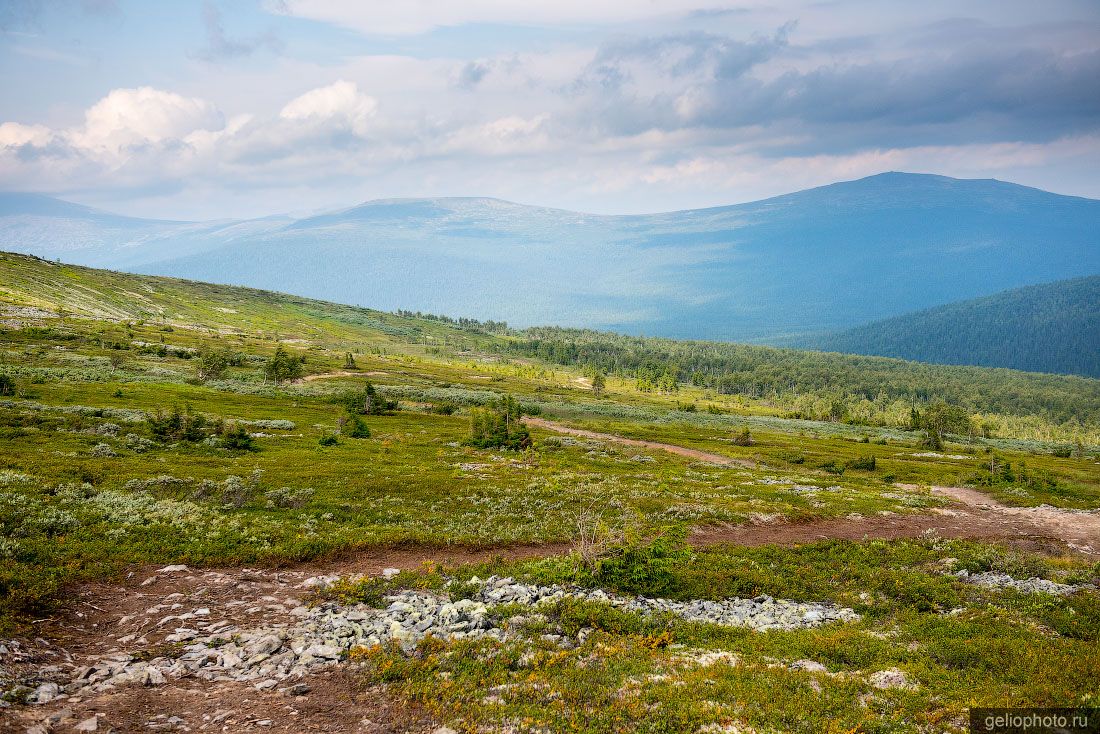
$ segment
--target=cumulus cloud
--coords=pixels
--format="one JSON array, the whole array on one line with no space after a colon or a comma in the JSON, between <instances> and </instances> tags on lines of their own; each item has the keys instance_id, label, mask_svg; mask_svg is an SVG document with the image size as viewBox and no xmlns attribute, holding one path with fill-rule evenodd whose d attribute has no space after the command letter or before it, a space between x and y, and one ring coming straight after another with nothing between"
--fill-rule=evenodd
<instances>
[{"instance_id":1,"label":"cumulus cloud","mask_svg":"<svg viewBox=\"0 0 1100 734\"><path fill-rule=\"evenodd\" d=\"M445 55L425 39L378 42L392 52L302 59L283 54L268 68L252 63L190 64L201 78L173 91L148 87L115 89L64 125L46 125L32 115L0 116L0 186L11 188L110 190L193 188L220 191L276 209L267 191L286 186L289 209L307 195L319 206L347 203L353 187L362 196L486 194L538 203L615 211L725 203L890 168L1008 178L1021 171L1076 170L1074 182L1096 180L1085 163L1100 160L1100 97L1091 92L1100 73L1100 25L1043 23L1010 28L968 18L857 36L777 10L743 28L743 12L688 13L680 2L495 3L436 3L431 0L381 7L330 0L287 0L287 14L329 16L335 22L379 29L461 24L482 18L535 25L639 20L610 34L592 26L524 46L462 44L449 32ZM207 5L208 58L225 60L248 55L251 42L227 33L215 6ZM852 15L846 0L838 0L838 12L859 28L882 21ZM178 91L202 88L201 99ZM343 42L352 36L331 30Z\"/></svg>"},{"instance_id":2,"label":"cumulus cloud","mask_svg":"<svg viewBox=\"0 0 1100 734\"><path fill-rule=\"evenodd\" d=\"M220 111L210 102L148 87L132 89L115 89L85 112L84 128L69 132L69 137L76 147L96 151L119 153L129 148L173 141L185 141L188 135L200 131L220 130L224 125L224 119Z\"/></svg>"},{"instance_id":3,"label":"cumulus cloud","mask_svg":"<svg viewBox=\"0 0 1100 734\"><path fill-rule=\"evenodd\" d=\"M18 148L24 146L34 146L43 147L49 143L53 136L52 130L44 125L28 125L12 122L0 123L0 148Z\"/></svg>"},{"instance_id":4,"label":"cumulus cloud","mask_svg":"<svg viewBox=\"0 0 1100 734\"><path fill-rule=\"evenodd\" d=\"M352 82L339 81L308 91L288 101L276 115L237 114L228 120L212 102L150 87L113 90L85 111L82 125L64 129L13 122L0 123L0 185L56 186L60 181L89 183L109 179L118 187L161 186L168 180L223 178L240 183L278 171L316 169L320 160L346 163L348 149L365 143L378 103Z\"/></svg>"},{"instance_id":5,"label":"cumulus cloud","mask_svg":"<svg viewBox=\"0 0 1100 734\"><path fill-rule=\"evenodd\" d=\"M602 134L634 135L647 130L703 129L721 137L734 130L768 130L784 143L783 150L809 153L885 145L987 142L998 139L1040 141L1097 129L1100 124L1100 100L1090 81L1100 78L1100 50L1068 54L1056 50L986 45L952 52L818 65L803 69L792 67L766 75L755 73L761 65L779 60L788 44L788 26L771 37L746 42L706 33L678 34L619 41L601 48L569 89L581 99L577 118Z\"/></svg>"},{"instance_id":6,"label":"cumulus cloud","mask_svg":"<svg viewBox=\"0 0 1100 734\"><path fill-rule=\"evenodd\" d=\"M335 125L343 127L358 135L365 135L369 127L369 123L377 108L377 101L369 96L361 93L355 83L342 80L325 87L314 89L292 100L284 106L279 114L280 118L320 126Z\"/></svg>"}]
</instances>

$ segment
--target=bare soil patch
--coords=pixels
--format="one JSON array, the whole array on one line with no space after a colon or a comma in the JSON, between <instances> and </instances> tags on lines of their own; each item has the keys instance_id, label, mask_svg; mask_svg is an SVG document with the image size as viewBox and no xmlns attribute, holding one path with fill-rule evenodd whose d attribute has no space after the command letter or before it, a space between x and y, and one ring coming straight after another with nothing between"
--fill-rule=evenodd
<instances>
[{"instance_id":1,"label":"bare soil patch","mask_svg":"<svg viewBox=\"0 0 1100 734\"><path fill-rule=\"evenodd\" d=\"M560 433L596 440L616 443L643 448L659 450L697 460L720 465L739 465L752 468L756 466L755 462L749 460L734 458L676 445L637 439L632 439L614 435L570 427L542 418L528 417L523 420L529 425Z\"/></svg>"},{"instance_id":2,"label":"bare soil patch","mask_svg":"<svg viewBox=\"0 0 1100 734\"><path fill-rule=\"evenodd\" d=\"M1049 507L1023 508L1007 506L974 489L957 487L931 487L933 494L952 499L952 506L919 513L832 518L799 523L699 527L691 536L691 544L699 546L721 543L751 546L771 544L790 546L832 539L846 540L915 538L932 533L944 538L998 541L1039 550L1061 547L1083 555L1100 557L1100 513L1072 511Z\"/></svg>"}]
</instances>

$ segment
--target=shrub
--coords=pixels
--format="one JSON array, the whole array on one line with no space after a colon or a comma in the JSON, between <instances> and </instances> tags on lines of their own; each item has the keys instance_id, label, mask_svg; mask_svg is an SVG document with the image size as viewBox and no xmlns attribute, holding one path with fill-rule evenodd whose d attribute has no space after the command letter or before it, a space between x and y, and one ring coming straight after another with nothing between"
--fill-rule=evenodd
<instances>
[{"instance_id":1,"label":"shrub","mask_svg":"<svg viewBox=\"0 0 1100 734\"><path fill-rule=\"evenodd\" d=\"M103 443L99 443L91 449L91 455L98 458L110 458L117 457L118 455L109 444Z\"/></svg>"},{"instance_id":2,"label":"shrub","mask_svg":"<svg viewBox=\"0 0 1100 734\"><path fill-rule=\"evenodd\" d=\"M263 371L265 379L271 379L277 387L281 381L292 380L301 377L304 371L305 356L292 355L280 344L274 354L264 365Z\"/></svg>"},{"instance_id":3,"label":"shrub","mask_svg":"<svg viewBox=\"0 0 1100 734\"><path fill-rule=\"evenodd\" d=\"M660 596L673 591L676 581L676 570L691 561L692 555L685 542L685 534L682 529L668 530L649 540L629 539L623 544L611 547L599 562L594 577L598 583L620 591L647 596Z\"/></svg>"},{"instance_id":4,"label":"shrub","mask_svg":"<svg viewBox=\"0 0 1100 734\"><path fill-rule=\"evenodd\" d=\"M13 379L7 375L0 373L0 396L14 396L16 393L16 385Z\"/></svg>"},{"instance_id":5,"label":"shrub","mask_svg":"<svg viewBox=\"0 0 1100 734\"><path fill-rule=\"evenodd\" d=\"M820 468L828 473L836 475L842 475L845 470L845 466L834 461L829 461L822 464Z\"/></svg>"},{"instance_id":6,"label":"shrub","mask_svg":"<svg viewBox=\"0 0 1100 734\"><path fill-rule=\"evenodd\" d=\"M979 546L973 552L965 554L957 564L959 569L964 569L973 574L988 572L1004 573L1014 578L1023 579L1034 577L1045 578L1048 574L1046 566L1039 557L995 546Z\"/></svg>"},{"instance_id":7,"label":"shrub","mask_svg":"<svg viewBox=\"0 0 1100 734\"><path fill-rule=\"evenodd\" d=\"M354 415L346 422L341 432L345 435L351 438L359 438L361 439L370 438L371 433L369 428L359 415Z\"/></svg>"},{"instance_id":8,"label":"shrub","mask_svg":"<svg viewBox=\"0 0 1100 734\"><path fill-rule=\"evenodd\" d=\"M783 451L778 454L779 458L789 463L799 465L804 463L806 458L804 454L790 451Z\"/></svg>"},{"instance_id":9,"label":"shrub","mask_svg":"<svg viewBox=\"0 0 1100 734\"><path fill-rule=\"evenodd\" d=\"M876 467L876 458L873 456L865 456L849 460L845 463L846 468L851 469L869 471L874 471Z\"/></svg>"},{"instance_id":10,"label":"shrub","mask_svg":"<svg viewBox=\"0 0 1100 734\"><path fill-rule=\"evenodd\" d=\"M502 398L497 405L491 408L476 408L471 411L470 435L465 444L481 448L501 448L513 450L525 449L532 444L527 427L520 421L521 413L519 405L511 395Z\"/></svg>"},{"instance_id":11,"label":"shrub","mask_svg":"<svg viewBox=\"0 0 1100 734\"><path fill-rule=\"evenodd\" d=\"M339 397L348 415L383 415L397 408L398 401L381 396L374 386L368 380L363 390L345 393Z\"/></svg>"},{"instance_id":12,"label":"shrub","mask_svg":"<svg viewBox=\"0 0 1100 734\"><path fill-rule=\"evenodd\" d=\"M336 436L329 434L321 437L318 442L320 446L329 447L338 445L338 440Z\"/></svg>"},{"instance_id":13,"label":"shrub","mask_svg":"<svg viewBox=\"0 0 1100 734\"><path fill-rule=\"evenodd\" d=\"M204 415L192 413L190 406L186 406L182 411L176 406L170 411L159 409L146 418L151 433L154 437L162 441L169 440L196 442L203 440L207 434L208 422Z\"/></svg>"},{"instance_id":14,"label":"shrub","mask_svg":"<svg viewBox=\"0 0 1100 734\"><path fill-rule=\"evenodd\" d=\"M732 444L740 446L751 446L754 442L748 427L744 427L732 440Z\"/></svg>"},{"instance_id":15,"label":"shrub","mask_svg":"<svg viewBox=\"0 0 1100 734\"><path fill-rule=\"evenodd\" d=\"M128 448L136 453L143 453L156 447L156 443L146 438L134 433L130 433L125 436L125 443Z\"/></svg>"},{"instance_id":16,"label":"shrub","mask_svg":"<svg viewBox=\"0 0 1100 734\"><path fill-rule=\"evenodd\" d=\"M251 435L245 427L235 424L229 424L224 427L218 440L218 445L223 448L236 451L253 451L257 450Z\"/></svg>"},{"instance_id":17,"label":"shrub","mask_svg":"<svg viewBox=\"0 0 1100 734\"><path fill-rule=\"evenodd\" d=\"M227 349L220 350L204 349L199 352L196 364L196 379L202 382L220 379L230 366L242 364L243 360L240 356Z\"/></svg>"},{"instance_id":18,"label":"shrub","mask_svg":"<svg viewBox=\"0 0 1100 734\"><path fill-rule=\"evenodd\" d=\"M233 475L227 477L221 484L222 495L221 499L224 506L238 509L246 505L258 495L261 470L256 470L246 479Z\"/></svg>"},{"instance_id":19,"label":"shrub","mask_svg":"<svg viewBox=\"0 0 1100 734\"><path fill-rule=\"evenodd\" d=\"M264 494L267 501L267 508L287 508L296 509L300 508L312 498L315 490L308 488L302 488L294 490L288 487L281 487L283 488L267 490Z\"/></svg>"}]
</instances>

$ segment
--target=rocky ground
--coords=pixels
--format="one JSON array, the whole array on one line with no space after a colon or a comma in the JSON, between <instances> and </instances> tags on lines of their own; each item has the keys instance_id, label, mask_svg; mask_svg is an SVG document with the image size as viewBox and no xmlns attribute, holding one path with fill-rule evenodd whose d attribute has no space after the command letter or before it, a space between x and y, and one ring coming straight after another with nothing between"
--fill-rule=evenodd
<instances>
[{"instance_id":1,"label":"rocky ground","mask_svg":"<svg viewBox=\"0 0 1100 734\"><path fill-rule=\"evenodd\" d=\"M453 601L445 594L406 590L389 597L385 608L330 603L308 607L301 599L331 581L333 577L249 570L238 575L220 571L192 572L184 566L167 566L137 584L148 591L160 584L179 589L159 597L160 603L91 625L101 633L67 650L41 640L29 645L11 641L4 652L9 696L31 705L8 710L4 730L39 733L57 731L232 731L253 727L268 730L308 731L315 724L324 730L325 700L357 704L343 709L372 713L342 721L340 731L379 731L432 726L412 712L391 710L383 692L358 690L347 666L339 665L353 648L395 642L410 649L427 634L443 638L478 637L507 638L510 627L489 614L493 604L524 604L532 607L567 596L607 602L628 611L675 614L691 620L764 629L795 629L857 618L853 611L824 604L797 603L766 597L690 602L607 595L603 591L529 585L494 577L464 586L471 597ZM545 636L565 648L579 640L553 634ZM84 599L77 605L112 616Z\"/></svg>"},{"instance_id":2,"label":"rocky ground","mask_svg":"<svg viewBox=\"0 0 1100 734\"><path fill-rule=\"evenodd\" d=\"M510 628L488 613L492 604L535 604L568 594L606 601L631 611L669 613L696 620L766 629L812 626L854 618L853 611L824 604L801 604L763 597L712 602L683 602L610 596L597 591L531 586L495 577L472 587L467 599L452 601L444 595L417 591L400 592L382 610L363 606L308 605L312 592L343 574L378 575L390 569L412 569L429 560L452 565L502 555L516 558L564 552L565 546L529 546L484 552L412 549L354 555L307 567L287 569L192 569L176 565L135 571L121 583L91 583L74 590L70 603L53 617L37 621L38 638L0 641L0 685L13 703L0 710L0 732L55 732L246 731L433 732L441 726L421 712L396 703L381 689L363 687L346 659L349 648L392 641L409 647L425 635L506 637ZM980 503L948 494L961 503L948 509L909 518L850 518L789 526L762 526L713 530L716 540L793 543L833 537L910 537L932 529L948 537L996 538L1028 543L1063 543L1087 556L1100 550L1097 513L1069 513L1048 508L1003 508L982 495ZM1016 579L988 572L964 579L977 584L1012 587L1024 592L1072 593L1076 588L1040 579ZM578 640L558 635L557 644L573 646Z\"/></svg>"}]
</instances>

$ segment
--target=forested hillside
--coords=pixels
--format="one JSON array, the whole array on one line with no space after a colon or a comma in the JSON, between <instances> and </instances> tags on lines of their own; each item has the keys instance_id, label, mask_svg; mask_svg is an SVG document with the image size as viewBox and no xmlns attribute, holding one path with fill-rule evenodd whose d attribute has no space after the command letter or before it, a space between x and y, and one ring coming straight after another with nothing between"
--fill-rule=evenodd
<instances>
[{"instance_id":1,"label":"forested hillside","mask_svg":"<svg viewBox=\"0 0 1100 734\"><path fill-rule=\"evenodd\" d=\"M888 356L944 364L992 366L1034 371L1100 377L1100 275L1010 290L982 298L955 303L872 323L797 344L804 347L840 352Z\"/></svg>"},{"instance_id":2,"label":"forested hillside","mask_svg":"<svg viewBox=\"0 0 1100 734\"><path fill-rule=\"evenodd\" d=\"M592 370L633 378L641 390L669 391L686 382L722 394L737 394L754 398L771 397L791 406L793 416L822 420L852 420L856 422L892 422L886 415L875 418L865 412L899 411L892 421L903 420L908 411L901 406L943 401L975 411L1023 415L1039 415L1056 422L1075 420L1092 422L1100 419L1100 381L1078 377L1035 374L1003 369L931 365L886 358L772 348L762 346L635 337L593 331L535 327L505 345L508 353L536 357L556 364L588 366Z\"/></svg>"}]
</instances>

